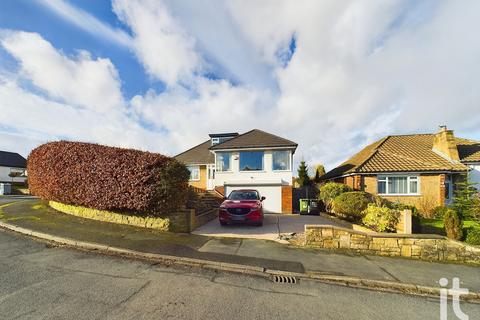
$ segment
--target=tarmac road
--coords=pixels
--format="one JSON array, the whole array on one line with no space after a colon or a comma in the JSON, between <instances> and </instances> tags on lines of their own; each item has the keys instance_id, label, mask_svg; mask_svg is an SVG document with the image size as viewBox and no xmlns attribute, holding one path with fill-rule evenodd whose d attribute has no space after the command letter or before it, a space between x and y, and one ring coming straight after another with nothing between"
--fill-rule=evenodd
<instances>
[{"instance_id":1,"label":"tarmac road","mask_svg":"<svg viewBox=\"0 0 480 320\"><path fill-rule=\"evenodd\" d=\"M0 318L7 319L223 319L439 319L439 302L433 299L386 293L322 284L312 281L303 281L297 284L277 284L264 279L193 269L170 268L151 263L62 248L52 247L17 234L0 230ZM462 309L473 319L479 319L480 305L462 303ZM451 313L448 319L455 319Z\"/></svg>"}]
</instances>

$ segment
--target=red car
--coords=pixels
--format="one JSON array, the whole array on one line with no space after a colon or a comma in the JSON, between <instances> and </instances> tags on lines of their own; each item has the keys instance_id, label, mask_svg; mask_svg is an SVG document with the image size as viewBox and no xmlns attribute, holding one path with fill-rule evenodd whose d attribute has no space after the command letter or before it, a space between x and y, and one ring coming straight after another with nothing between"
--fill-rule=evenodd
<instances>
[{"instance_id":1,"label":"red car","mask_svg":"<svg viewBox=\"0 0 480 320\"><path fill-rule=\"evenodd\" d=\"M219 209L219 221L222 226L232 223L240 223L251 224L262 227L264 214L263 213L262 201L265 200L265 197L260 197L259 191L247 189L249 190L233 190L221 205Z\"/></svg>"}]
</instances>

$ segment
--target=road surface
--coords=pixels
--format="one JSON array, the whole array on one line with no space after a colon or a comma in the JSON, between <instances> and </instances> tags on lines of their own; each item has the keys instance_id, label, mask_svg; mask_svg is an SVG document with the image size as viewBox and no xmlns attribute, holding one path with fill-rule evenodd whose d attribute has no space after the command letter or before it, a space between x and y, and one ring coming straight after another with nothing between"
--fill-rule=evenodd
<instances>
[{"instance_id":1,"label":"road surface","mask_svg":"<svg viewBox=\"0 0 480 320\"><path fill-rule=\"evenodd\" d=\"M16 234L0 230L0 319L227 319L439 319L439 302L435 299L377 292L323 284L311 281L303 281L297 284L279 284L258 278L192 269L178 269L151 263L64 248L53 247ZM473 319L478 319L480 305L463 304L462 309ZM454 319L454 315L449 315L449 319Z\"/></svg>"}]
</instances>

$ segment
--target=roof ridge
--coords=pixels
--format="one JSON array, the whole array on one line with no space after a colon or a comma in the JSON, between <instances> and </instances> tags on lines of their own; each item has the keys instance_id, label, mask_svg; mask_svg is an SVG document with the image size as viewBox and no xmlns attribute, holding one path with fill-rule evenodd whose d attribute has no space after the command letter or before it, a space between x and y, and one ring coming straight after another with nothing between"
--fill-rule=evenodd
<instances>
[{"instance_id":1,"label":"roof ridge","mask_svg":"<svg viewBox=\"0 0 480 320\"><path fill-rule=\"evenodd\" d=\"M251 129L251 130L244 133L238 135L230 139L228 139L220 143L216 144L215 143L215 147L216 147L223 144L227 142L229 142L238 138L257 129ZM213 145L212 146L213 148Z\"/></svg>"},{"instance_id":2,"label":"roof ridge","mask_svg":"<svg viewBox=\"0 0 480 320\"><path fill-rule=\"evenodd\" d=\"M387 136L377 141L378 142L379 142L378 146L376 146L371 154L364 160L358 165L356 167L354 170L354 172L358 172L359 169L369 160L379 151L379 149L385 142L387 140L392 136L390 135Z\"/></svg>"},{"instance_id":3,"label":"roof ridge","mask_svg":"<svg viewBox=\"0 0 480 320\"><path fill-rule=\"evenodd\" d=\"M9 153L13 154L17 154L23 157L20 153L11 151L0 150L0 152Z\"/></svg>"}]
</instances>

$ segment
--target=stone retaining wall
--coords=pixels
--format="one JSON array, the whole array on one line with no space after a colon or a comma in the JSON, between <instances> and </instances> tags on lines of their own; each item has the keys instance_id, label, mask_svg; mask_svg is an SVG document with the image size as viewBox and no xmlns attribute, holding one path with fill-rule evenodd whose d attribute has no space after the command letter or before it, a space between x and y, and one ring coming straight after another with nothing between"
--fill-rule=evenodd
<instances>
[{"instance_id":1,"label":"stone retaining wall","mask_svg":"<svg viewBox=\"0 0 480 320\"><path fill-rule=\"evenodd\" d=\"M217 210L210 211L195 217L195 209L184 209L170 214L164 217L148 217L137 216L102 210L93 209L80 206L69 205L53 201L49 201L49 206L58 211L83 218L113 223L122 224L165 231L180 232L189 232L215 218L218 214Z\"/></svg>"},{"instance_id":2,"label":"stone retaining wall","mask_svg":"<svg viewBox=\"0 0 480 320\"><path fill-rule=\"evenodd\" d=\"M367 233L329 225L305 225L305 246L317 248L336 249L358 252L364 254L405 257L433 261L455 261L476 264L480 264L480 248L475 246L470 246L460 242L450 240L444 237L436 235L412 234Z\"/></svg>"}]
</instances>

